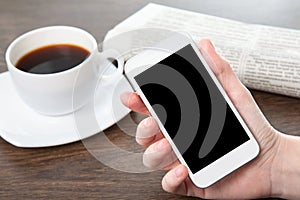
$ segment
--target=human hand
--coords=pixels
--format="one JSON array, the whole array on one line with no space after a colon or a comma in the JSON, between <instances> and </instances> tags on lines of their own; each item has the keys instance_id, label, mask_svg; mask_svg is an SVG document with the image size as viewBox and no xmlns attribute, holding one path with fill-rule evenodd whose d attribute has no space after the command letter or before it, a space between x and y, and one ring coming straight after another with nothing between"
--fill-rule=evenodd
<instances>
[{"instance_id":1,"label":"human hand","mask_svg":"<svg viewBox=\"0 0 300 200\"><path fill-rule=\"evenodd\" d=\"M177 159L168 142L161 133L155 120L151 117L144 119L138 126L136 138L137 142L147 148L144 154L144 163L147 167L164 169L168 171L162 181L162 188L167 191L178 194L212 199L255 198L276 195L276 192L272 184L274 170L272 166L278 164L278 160L274 158L282 136L269 124L256 104L250 93L239 80L228 63L217 54L213 46L209 40L202 40L200 43L200 51L206 61L212 70L251 131L258 142L260 147L260 153L256 159L248 163L211 186L203 189L197 187L193 184L188 176L188 170ZM135 111L140 113L149 114L147 109L139 97L136 93L124 93L121 98L124 105Z\"/></svg>"}]
</instances>

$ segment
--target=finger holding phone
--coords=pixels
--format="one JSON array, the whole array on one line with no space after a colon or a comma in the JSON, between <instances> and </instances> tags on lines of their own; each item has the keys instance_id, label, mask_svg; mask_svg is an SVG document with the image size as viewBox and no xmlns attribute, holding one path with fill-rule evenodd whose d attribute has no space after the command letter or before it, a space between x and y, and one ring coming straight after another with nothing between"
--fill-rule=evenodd
<instances>
[{"instance_id":1,"label":"finger holding phone","mask_svg":"<svg viewBox=\"0 0 300 200\"><path fill-rule=\"evenodd\" d=\"M204 64L205 69L213 81L227 103L227 111L231 110L237 120L235 125L240 124L243 129L237 133L231 132L227 132L227 139L232 139L234 134L247 136L246 141L238 140L242 143L220 157L207 164L203 167L203 162L197 162L197 160L210 155L210 150L215 148L220 140L215 137L210 138L204 137L202 141L217 140L210 142L210 146L205 150L201 152L201 140L195 155L199 156L190 162L186 162L185 152L178 150L178 145L170 135L168 130L163 126L151 105L149 98L142 90L137 93L127 93L122 96L122 100L124 104L135 111L143 113L147 113L147 107L152 116L142 121L139 125L137 133L137 142L149 148L145 151L144 163L151 167L157 167L169 170L163 179L162 183L163 187L166 191L185 195L190 195L205 198L254 198L270 196L282 196L281 188L273 184L279 180L274 177L274 173L278 172L279 168L278 166L282 166L280 155L275 156L279 149L283 149L282 145L283 141L295 139L283 135L277 131L270 125L261 112L247 89L241 83L233 72L229 64L218 55L209 40L203 40L200 44L200 49L202 56L195 51L197 55ZM169 155L176 155L172 163L168 163L168 165L161 165L167 156L173 157ZM250 141L251 141L253 149L248 147L244 149L238 148ZM255 158L258 152L256 141L258 142L260 149L260 154ZM136 77L146 71L145 70L136 73ZM232 166L233 160L237 161L235 166ZM191 45L193 51L196 47ZM251 152L251 154L245 154L245 152ZM248 163L252 158L256 159ZM236 153L236 158L232 152ZM212 69L213 75L210 74ZM193 165L197 165L196 169ZM166 138L162 137L163 134Z\"/></svg>"}]
</instances>

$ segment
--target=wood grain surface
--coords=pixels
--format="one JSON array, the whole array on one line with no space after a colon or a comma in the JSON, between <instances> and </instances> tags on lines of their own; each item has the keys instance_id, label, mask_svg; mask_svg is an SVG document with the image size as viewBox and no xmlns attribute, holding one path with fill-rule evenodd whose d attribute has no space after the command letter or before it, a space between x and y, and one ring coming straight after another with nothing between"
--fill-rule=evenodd
<instances>
[{"instance_id":1,"label":"wood grain surface","mask_svg":"<svg viewBox=\"0 0 300 200\"><path fill-rule=\"evenodd\" d=\"M127 173L112 169L102 164L86 150L81 141L61 146L45 148L32 148L26 149L14 147L0 138L0 199L141 199L193 199L189 197L183 197L167 193L162 190L160 182L165 172L157 171L146 173ZM51 25L70 25L80 27L90 32L97 38L98 42L102 41L105 33L115 25L144 6L149 1L131 0L127 1L115 0L28 0L0 0L0 72L7 71L4 56L5 51L10 42L19 35L34 28ZM152 1L167 5L228 18L242 20L246 22L267 24L300 29L300 19L299 14L300 2L295 0L243 1L243 3L237 0L223 1L214 0L210 1L201 0L197 1L181 1L177 0L169 1ZM274 127L287 134L300 135L300 99L292 98L253 90L251 91L262 111ZM134 137L125 134L123 129L115 125L104 131L112 143L128 151L142 151L143 149L136 144ZM134 133L137 122L144 117L133 113L121 121L127 132ZM123 159L123 163L133 164Z\"/></svg>"}]
</instances>

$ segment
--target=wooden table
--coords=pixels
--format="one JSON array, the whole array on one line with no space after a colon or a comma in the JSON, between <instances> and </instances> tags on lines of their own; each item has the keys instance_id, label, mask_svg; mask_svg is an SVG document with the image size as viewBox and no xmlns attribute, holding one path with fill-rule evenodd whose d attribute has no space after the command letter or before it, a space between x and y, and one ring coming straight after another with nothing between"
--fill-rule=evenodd
<instances>
[{"instance_id":1,"label":"wooden table","mask_svg":"<svg viewBox=\"0 0 300 200\"><path fill-rule=\"evenodd\" d=\"M162 190L160 182L164 172L159 171L148 173L137 174L121 172L110 168L102 164L89 153L80 141L66 145L48 148L24 149L15 147L0 139L0 199L123 199L190 199L185 197L169 194ZM19 35L27 31L38 27L58 24L78 26L89 31L101 42L106 32L119 22L147 4L147 1L133 0L128 1L110 0L26 0L0 0L0 72L8 71L4 60L4 52L11 41ZM259 23L300 29L300 18L299 14L300 2L295 0L272 0L266 1L252 0L240 2L235 0L227 1L186 1L153 1L156 2L181 8L229 18L242 20L246 22ZM252 92L258 104L273 126L280 130L289 134L300 135L300 99L293 98L256 91ZM112 126L105 132L114 143L122 148L128 149L136 145L133 137L124 136L123 132L116 126ZM134 132L135 126L128 125L129 131ZM133 114L133 118L138 121L141 117Z\"/></svg>"}]
</instances>

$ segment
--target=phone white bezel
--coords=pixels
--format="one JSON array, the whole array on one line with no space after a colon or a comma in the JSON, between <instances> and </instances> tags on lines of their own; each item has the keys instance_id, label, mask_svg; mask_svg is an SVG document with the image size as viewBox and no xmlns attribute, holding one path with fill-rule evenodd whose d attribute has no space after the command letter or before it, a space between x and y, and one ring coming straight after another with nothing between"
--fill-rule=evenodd
<instances>
[{"instance_id":1,"label":"phone white bezel","mask_svg":"<svg viewBox=\"0 0 300 200\"><path fill-rule=\"evenodd\" d=\"M200 53L197 47L189 36L184 34L178 33L161 42L151 49L146 50L128 60L125 66L125 74L132 86L140 96L151 114L157 121L159 127L164 135L171 145L173 150L181 163L187 167L191 179L195 185L201 188L206 188L243 165L256 157L259 152L259 146L249 129L236 109L212 71L211 70ZM241 145L202 169L194 174L193 174L175 145L161 122L135 80L134 77L156 64L162 60L189 44L191 45L206 69L228 104L246 132L250 139Z\"/></svg>"}]
</instances>

